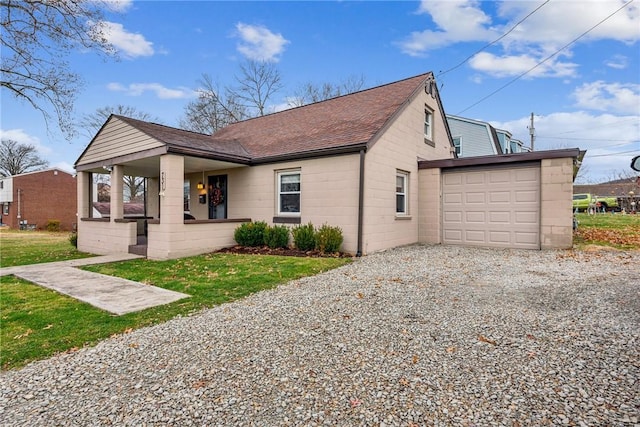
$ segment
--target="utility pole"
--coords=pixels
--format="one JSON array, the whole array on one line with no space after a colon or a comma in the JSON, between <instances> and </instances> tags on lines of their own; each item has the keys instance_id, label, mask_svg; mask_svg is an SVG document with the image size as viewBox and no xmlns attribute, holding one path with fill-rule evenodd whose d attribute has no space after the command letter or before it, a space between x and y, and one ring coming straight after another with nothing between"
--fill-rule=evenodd
<instances>
[{"instance_id":1,"label":"utility pole","mask_svg":"<svg viewBox=\"0 0 640 427\"><path fill-rule=\"evenodd\" d=\"M535 130L534 123L534 114L532 111L530 118L530 124L529 128L530 138L530 146L532 153L534 150Z\"/></svg>"}]
</instances>

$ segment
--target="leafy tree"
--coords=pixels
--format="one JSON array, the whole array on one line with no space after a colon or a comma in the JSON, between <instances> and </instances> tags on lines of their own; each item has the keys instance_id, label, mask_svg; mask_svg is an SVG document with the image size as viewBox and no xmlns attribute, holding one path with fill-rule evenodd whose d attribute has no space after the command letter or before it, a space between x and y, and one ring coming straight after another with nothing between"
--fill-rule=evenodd
<instances>
[{"instance_id":1,"label":"leafy tree","mask_svg":"<svg viewBox=\"0 0 640 427\"><path fill-rule=\"evenodd\" d=\"M105 37L105 24L102 11L106 8L113 8L113 4L106 0L42 1L0 0L2 29L0 40L2 50L0 87L7 90L13 96L26 102L42 113L48 126L50 118L49 109L53 109L60 129L68 136L74 135L72 116L74 100L82 85L81 77L70 69L65 58L78 47L110 54L116 53Z\"/></svg>"},{"instance_id":2,"label":"leafy tree","mask_svg":"<svg viewBox=\"0 0 640 427\"><path fill-rule=\"evenodd\" d=\"M5 176L11 176L44 169L48 166L48 161L44 160L37 154L35 146L30 144L22 144L10 139L2 139L0 145L0 175Z\"/></svg>"},{"instance_id":3,"label":"leafy tree","mask_svg":"<svg viewBox=\"0 0 640 427\"><path fill-rule=\"evenodd\" d=\"M264 61L248 61L240 66L240 74L235 76L237 87L230 89L230 93L243 105L247 108L256 110L256 116L261 116L265 115L267 102L273 97L273 95L283 88L283 85L280 73L273 63Z\"/></svg>"},{"instance_id":4,"label":"leafy tree","mask_svg":"<svg viewBox=\"0 0 640 427\"><path fill-rule=\"evenodd\" d=\"M288 104L292 107L297 107L356 92L364 88L365 80L364 76L351 76L337 84L327 82L319 84L308 82L300 86L295 92L293 97L289 99Z\"/></svg>"},{"instance_id":5,"label":"leafy tree","mask_svg":"<svg viewBox=\"0 0 640 427\"><path fill-rule=\"evenodd\" d=\"M148 113L137 110L135 107L118 104L115 106L107 106L96 109L96 111L90 114L84 114L78 124L79 127L83 129L89 137L93 137L101 128L111 114L120 115L140 120L147 121L162 122L159 118L155 117Z\"/></svg>"},{"instance_id":6,"label":"leafy tree","mask_svg":"<svg viewBox=\"0 0 640 427\"><path fill-rule=\"evenodd\" d=\"M223 92L208 74L203 74L201 79L198 82L201 87L198 91L198 97L196 100L189 102L185 108L185 116L179 120L179 124L182 128L196 132L206 134L211 134L224 127L248 117L246 108L239 103L236 96L226 89Z\"/></svg>"}]
</instances>

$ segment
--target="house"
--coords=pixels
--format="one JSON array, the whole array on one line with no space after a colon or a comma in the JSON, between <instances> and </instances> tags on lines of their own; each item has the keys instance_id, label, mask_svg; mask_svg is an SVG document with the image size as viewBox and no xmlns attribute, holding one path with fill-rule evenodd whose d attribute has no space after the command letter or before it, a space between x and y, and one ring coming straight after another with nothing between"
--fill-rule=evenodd
<instances>
[{"instance_id":1,"label":"house","mask_svg":"<svg viewBox=\"0 0 640 427\"><path fill-rule=\"evenodd\" d=\"M529 152L530 150L519 140L512 138L512 134L508 131L494 128L491 124L482 121L451 115L446 115L447 120L451 133L457 157L468 157L488 155L495 155L513 153Z\"/></svg>"},{"instance_id":2,"label":"house","mask_svg":"<svg viewBox=\"0 0 640 427\"><path fill-rule=\"evenodd\" d=\"M77 220L76 214L77 210L76 200L77 190L77 184L74 175L57 168L49 169L0 178L0 206L2 207L1 222L12 228L35 229L46 229L50 221L60 221L60 229L70 231L75 229Z\"/></svg>"},{"instance_id":3,"label":"house","mask_svg":"<svg viewBox=\"0 0 640 427\"><path fill-rule=\"evenodd\" d=\"M123 175L145 177L146 256L151 259L167 259L199 254L234 245L233 232L243 221L259 221L292 226L309 223L339 226L344 234L343 251L359 255L417 242L450 243L445 237L456 233L443 233L441 187L459 172L476 168L476 164L457 164L455 159L451 135L432 73L426 73L382 86L229 125L212 135L204 135L115 115L110 116L77 161L79 222L78 249L99 254L128 251L139 242L139 219L125 218L123 204ZM496 166L501 177L505 170L534 168L536 202L531 215L537 228L524 247L571 247L571 193L573 162L578 153L576 149L555 151L530 157L512 155L489 162L489 168ZM110 171L110 218L92 217L94 174L100 174ZM460 240L459 244L504 245L523 247L514 236L509 242L492 239L490 229L495 226L486 222L486 242ZM523 194L509 189L498 206L505 209ZM518 227L517 208L499 217ZM520 172L507 173L509 180L519 180ZM428 163L443 160L454 162L442 165ZM546 208L549 215L541 218L541 208ZM185 210L195 219L186 219Z\"/></svg>"}]
</instances>

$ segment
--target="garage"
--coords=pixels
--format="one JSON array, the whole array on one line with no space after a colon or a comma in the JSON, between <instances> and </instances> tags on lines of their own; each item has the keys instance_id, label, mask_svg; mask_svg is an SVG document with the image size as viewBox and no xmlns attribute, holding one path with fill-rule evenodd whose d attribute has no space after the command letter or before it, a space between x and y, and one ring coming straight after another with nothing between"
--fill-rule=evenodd
<instances>
[{"instance_id":1,"label":"garage","mask_svg":"<svg viewBox=\"0 0 640 427\"><path fill-rule=\"evenodd\" d=\"M541 201L540 165L538 161L508 165L498 165L444 169L442 176L442 243L472 246L536 249L540 249L540 211Z\"/></svg>"}]
</instances>

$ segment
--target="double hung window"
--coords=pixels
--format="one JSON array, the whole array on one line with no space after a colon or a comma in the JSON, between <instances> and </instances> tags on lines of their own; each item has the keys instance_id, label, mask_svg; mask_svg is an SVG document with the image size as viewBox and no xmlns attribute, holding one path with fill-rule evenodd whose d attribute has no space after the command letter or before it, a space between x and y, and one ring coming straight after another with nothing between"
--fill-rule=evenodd
<instances>
[{"instance_id":1,"label":"double hung window","mask_svg":"<svg viewBox=\"0 0 640 427\"><path fill-rule=\"evenodd\" d=\"M281 171L277 173L278 196L278 215L282 215L299 216L301 211L301 174L299 170L294 171Z\"/></svg>"}]
</instances>

